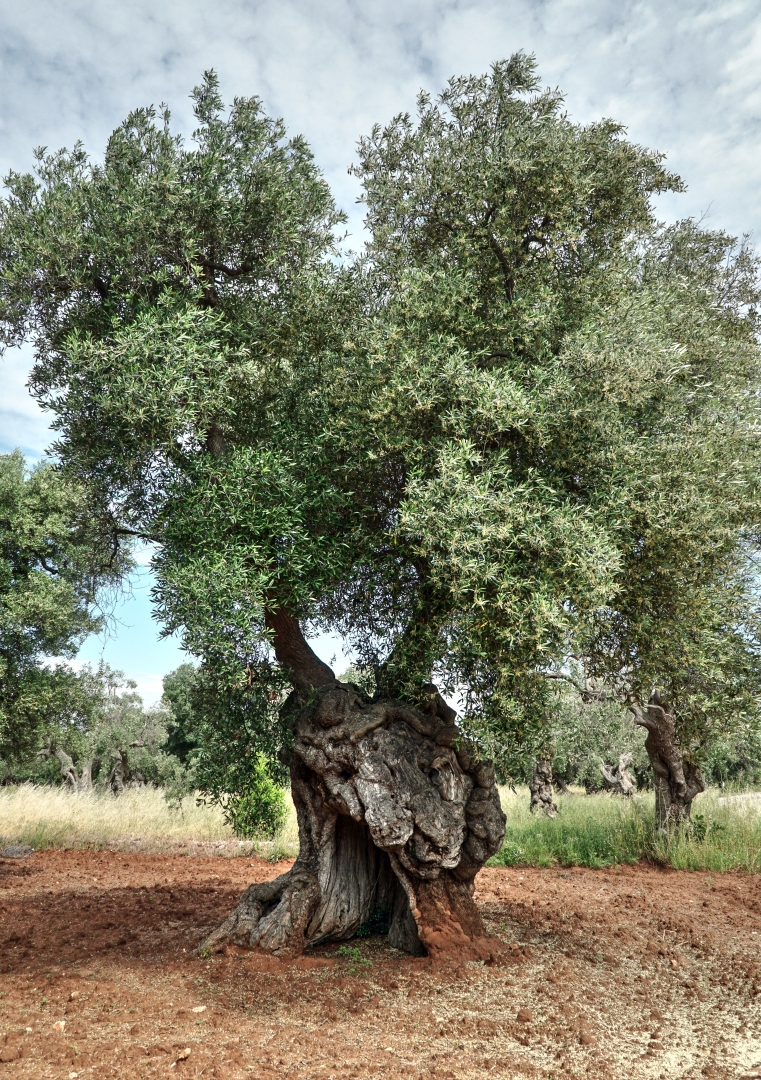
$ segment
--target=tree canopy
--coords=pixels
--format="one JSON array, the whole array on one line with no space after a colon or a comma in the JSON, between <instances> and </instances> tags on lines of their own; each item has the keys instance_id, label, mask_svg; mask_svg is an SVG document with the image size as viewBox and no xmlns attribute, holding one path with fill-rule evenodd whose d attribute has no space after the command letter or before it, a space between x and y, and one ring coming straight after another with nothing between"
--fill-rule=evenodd
<instances>
[{"instance_id":1,"label":"tree canopy","mask_svg":"<svg viewBox=\"0 0 761 1080\"><path fill-rule=\"evenodd\" d=\"M655 681L684 696L699 685L703 715L738 671L746 674L739 707L755 708L756 640L748 561L759 520L757 267L747 248L691 222L664 229L655 220L653 197L683 187L658 155L634 144L614 121L579 126L568 118L558 92L541 90L533 60L520 53L482 77L453 79L436 99L421 94L415 120L405 113L361 142L355 172L362 182L369 242L360 257L340 257L338 229L343 221L305 143L266 115L258 99L239 99L225 112L213 73L193 94L198 125L190 149L171 131L169 113L138 109L111 136L103 162L91 162L82 148L39 156L35 175L10 175L0 213L0 328L6 345L31 338L36 351L32 391L55 414L61 462L94 494L116 537L138 534L157 541L157 612L204 662L211 694L238 695L251 722L241 745L275 754L286 738L275 713L293 668L287 648L273 667L271 646L291 620L342 634L374 675L378 694L425 703L432 679L459 698L467 718L518 739L550 715L555 675L569 655L583 654L599 678L622 678L638 700Z\"/></svg>"},{"instance_id":2,"label":"tree canopy","mask_svg":"<svg viewBox=\"0 0 761 1080\"><path fill-rule=\"evenodd\" d=\"M130 562L128 553L115 549L89 511L88 497L83 487L66 478L47 461L29 470L20 451L0 456L0 758L12 760L36 750L41 727L76 711L80 692L75 674L64 664L45 666L47 657L71 658L87 635L99 630L103 621L97 604L105 589L118 583Z\"/></svg>"}]
</instances>

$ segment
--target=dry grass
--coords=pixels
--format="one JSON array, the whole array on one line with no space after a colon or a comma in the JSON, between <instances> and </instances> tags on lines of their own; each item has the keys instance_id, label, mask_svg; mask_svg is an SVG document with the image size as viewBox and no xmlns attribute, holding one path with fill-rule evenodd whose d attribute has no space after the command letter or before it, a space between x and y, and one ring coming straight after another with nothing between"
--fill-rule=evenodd
<instances>
[{"instance_id":1,"label":"dry grass","mask_svg":"<svg viewBox=\"0 0 761 1080\"><path fill-rule=\"evenodd\" d=\"M737 869L761 872L761 807L755 802L721 802L719 790L711 790L698 797L693 806L694 831L665 840L655 833L652 793L627 801L605 795L574 794L558 798L559 816L553 820L529 815L529 791L501 789L502 803L507 816L507 832L503 848L494 861L497 865L550 867L554 865L602 867L644 859L680 869L719 871ZM186 797L180 809L171 809L160 790L146 787L116 797L108 793L75 794L63 788L25 785L0 789L0 847L13 843L29 844L37 850L49 848L108 848L127 851L205 853L231 856L256 854L272 860L295 857L299 850L296 816L289 794L287 822L274 841L243 841L236 839L219 806L198 805L195 797Z\"/></svg>"},{"instance_id":2,"label":"dry grass","mask_svg":"<svg viewBox=\"0 0 761 1080\"><path fill-rule=\"evenodd\" d=\"M118 797L106 792L75 793L60 787L26 784L0 789L0 847L12 843L28 844L38 850L53 848L109 848L119 850L157 852L182 851L242 855L258 854L270 858L296 857L298 849L298 834L294 807L288 794L288 815L284 828L274 841L243 841L236 839L219 806L199 804L194 796L185 797L179 809L170 808L161 790L149 787L128 791Z\"/></svg>"},{"instance_id":3,"label":"dry grass","mask_svg":"<svg viewBox=\"0 0 761 1080\"><path fill-rule=\"evenodd\" d=\"M36 849L78 847L115 847L127 849L171 849L187 844L237 843L229 826L224 823L222 809L197 804L193 797L186 798L179 810L170 809L160 789L148 788L127 791L118 798L109 793L95 792L78 794L59 787L26 784L0 789L0 835L4 842L27 843Z\"/></svg>"}]
</instances>

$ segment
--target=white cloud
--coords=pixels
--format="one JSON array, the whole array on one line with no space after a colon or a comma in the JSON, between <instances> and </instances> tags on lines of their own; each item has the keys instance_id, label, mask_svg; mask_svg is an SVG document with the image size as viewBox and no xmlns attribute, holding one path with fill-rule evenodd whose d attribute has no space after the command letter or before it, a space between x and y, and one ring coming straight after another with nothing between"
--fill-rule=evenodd
<instances>
[{"instance_id":1,"label":"white cloud","mask_svg":"<svg viewBox=\"0 0 761 1080\"><path fill-rule=\"evenodd\" d=\"M340 200L350 207L357 189L346 173L357 137L399 110L412 109L419 86L435 91L450 74L485 70L490 62L520 48L536 52L544 80L566 89L570 114L585 120L609 114L630 125L634 138L669 150L704 204L713 201L715 216L732 226L755 224L742 215L759 211L739 206L736 194L758 188L761 160L747 169L747 149L758 129L761 11L756 0L720 4L685 0L512 0L323 0L222 0L213 5L194 0L56 3L52 0L30 0L24 5L5 5L2 20L0 114L4 136L0 157L5 167L27 167L32 146L40 142L56 147L82 137L93 152L100 153L108 133L133 106L167 100L186 129L191 125L188 93L205 67L217 67L227 95L256 93L294 129L306 133Z\"/></svg>"}]
</instances>

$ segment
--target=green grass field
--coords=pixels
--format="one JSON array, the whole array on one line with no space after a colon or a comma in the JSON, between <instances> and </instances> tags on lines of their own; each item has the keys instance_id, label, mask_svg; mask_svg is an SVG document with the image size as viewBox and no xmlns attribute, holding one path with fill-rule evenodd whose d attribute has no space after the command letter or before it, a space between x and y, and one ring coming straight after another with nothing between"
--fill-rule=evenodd
<instances>
[{"instance_id":1,"label":"green grass field","mask_svg":"<svg viewBox=\"0 0 761 1080\"><path fill-rule=\"evenodd\" d=\"M529 791L502 789L502 804L508 819L505 842L500 853L491 861L491 865L524 866L578 865L599 868L622 863L635 863L643 859L680 869L717 871L740 869L755 872L761 871L761 805L719 803L722 791L710 790L697 797L693 805L693 827L690 834L684 833L665 839L655 831L654 795L646 793L630 801L603 794L586 796L582 793L557 797L558 817L551 819L529 814Z\"/></svg>"}]
</instances>

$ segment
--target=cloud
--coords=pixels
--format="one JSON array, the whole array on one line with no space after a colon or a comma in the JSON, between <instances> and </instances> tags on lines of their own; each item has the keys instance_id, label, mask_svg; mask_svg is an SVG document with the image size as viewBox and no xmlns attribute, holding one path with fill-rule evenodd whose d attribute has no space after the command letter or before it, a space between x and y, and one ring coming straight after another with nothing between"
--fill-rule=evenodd
<instances>
[{"instance_id":1,"label":"cloud","mask_svg":"<svg viewBox=\"0 0 761 1080\"><path fill-rule=\"evenodd\" d=\"M188 92L208 66L218 69L226 94L259 94L271 111L284 116L290 128L306 133L341 202L351 210L358 188L346 174L357 138L398 111L413 109L417 89L437 90L449 75L487 70L489 63L520 48L537 53L543 79L566 90L570 114L585 121L609 114L628 124L635 139L670 151L674 166L685 174L693 193L681 202L692 213L711 205L714 220L736 230L759 225L750 194L761 179L761 155L757 155L761 58L761 10L755 0L720 3L589 0L389 0L221 0L213 5L194 0L57 3L53 0L30 0L24 5L5 5L0 46L2 166L28 167L32 145L62 146L82 137L92 152L100 153L108 134L135 105L168 101L186 132L193 127Z\"/></svg>"}]
</instances>

